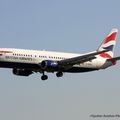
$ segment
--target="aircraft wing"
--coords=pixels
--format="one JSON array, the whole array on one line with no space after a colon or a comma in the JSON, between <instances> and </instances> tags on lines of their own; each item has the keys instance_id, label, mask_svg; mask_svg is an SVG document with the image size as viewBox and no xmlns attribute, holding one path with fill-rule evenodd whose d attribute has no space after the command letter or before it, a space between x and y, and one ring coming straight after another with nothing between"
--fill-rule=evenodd
<instances>
[{"instance_id":1,"label":"aircraft wing","mask_svg":"<svg viewBox=\"0 0 120 120\"><path fill-rule=\"evenodd\" d=\"M92 60L96 58L95 56L105 52L108 52L110 50L104 50L102 51L98 51L90 53L76 57L71 58L59 61L58 64L62 66L68 66L71 65L69 66L82 63Z\"/></svg>"}]
</instances>

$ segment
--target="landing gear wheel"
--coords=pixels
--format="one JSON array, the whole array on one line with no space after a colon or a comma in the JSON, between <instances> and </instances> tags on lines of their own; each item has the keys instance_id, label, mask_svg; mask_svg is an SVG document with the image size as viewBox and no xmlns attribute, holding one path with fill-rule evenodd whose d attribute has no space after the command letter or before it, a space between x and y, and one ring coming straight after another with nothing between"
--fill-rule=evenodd
<instances>
[{"instance_id":1,"label":"landing gear wheel","mask_svg":"<svg viewBox=\"0 0 120 120\"><path fill-rule=\"evenodd\" d=\"M61 72L57 72L56 75L58 77L62 77L63 75L63 73Z\"/></svg>"},{"instance_id":2,"label":"landing gear wheel","mask_svg":"<svg viewBox=\"0 0 120 120\"><path fill-rule=\"evenodd\" d=\"M47 80L48 78L48 76L47 75L43 75L42 77L41 75L41 80Z\"/></svg>"}]
</instances>

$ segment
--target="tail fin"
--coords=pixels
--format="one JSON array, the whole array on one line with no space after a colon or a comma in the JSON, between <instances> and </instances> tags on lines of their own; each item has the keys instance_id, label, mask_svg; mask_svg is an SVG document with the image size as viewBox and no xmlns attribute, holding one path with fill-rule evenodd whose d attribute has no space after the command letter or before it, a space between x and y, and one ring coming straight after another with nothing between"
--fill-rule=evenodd
<instances>
[{"instance_id":1,"label":"tail fin","mask_svg":"<svg viewBox=\"0 0 120 120\"><path fill-rule=\"evenodd\" d=\"M118 31L115 27L114 29L112 29L110 33L105 39L101 45L98 49L98 51L105 50L110 50L108 52L100 54L101 57L106 58L113 58L114 51L114 47L116 43L116 39Z\"/></svg>"}]
</instances>

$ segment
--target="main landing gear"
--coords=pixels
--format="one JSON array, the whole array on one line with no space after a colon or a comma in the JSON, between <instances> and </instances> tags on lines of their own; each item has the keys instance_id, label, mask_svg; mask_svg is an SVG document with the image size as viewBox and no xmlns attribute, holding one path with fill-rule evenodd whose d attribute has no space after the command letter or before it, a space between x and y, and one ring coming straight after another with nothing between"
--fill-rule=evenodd
<instances>
[{"instance_id":1,"label":"main landing gear","mask_svg":"<svg viewBox=\"0 0 120 120\"><path fill-rule=\"evenodd\" d=\"M41 80L47 80L48 78L48 76L44 74L44 70L43 73L42 77L41 75ZM61 72L57 72L56 75L58 77L62 77L63 75L63 73Z\"/></svg>"},{"instance_id":2,"label":"main landing gear","mask_svg":"<svg viewBox=\"0 0 120 120\"><path fill-rule=\"evenodd\" d=\"M43 80L47 80L48 78L48 76L46 75L42 75L41 78Z\"/></svg>"},{"instance_id":3,"label":"main landing gear","mask_svg":"<svg viewBox=\"0 0 120 120\"><path fill-rule=\"evenodd\" d=\"M44 71L42 77L41 75L41 80L47 80L48 78L48 76L44 74Z\"/></svg>"},{"instance_id":4,"label":"main landing gear","mask_svg":"<svg viewBox=\"0 0 120 120\"><path fill-rule=\"evenodd\" d=\"M56 75L58 77L62 77L63 75L63 73L61 72L57 72Z\"/></svg>"}]
</instances>

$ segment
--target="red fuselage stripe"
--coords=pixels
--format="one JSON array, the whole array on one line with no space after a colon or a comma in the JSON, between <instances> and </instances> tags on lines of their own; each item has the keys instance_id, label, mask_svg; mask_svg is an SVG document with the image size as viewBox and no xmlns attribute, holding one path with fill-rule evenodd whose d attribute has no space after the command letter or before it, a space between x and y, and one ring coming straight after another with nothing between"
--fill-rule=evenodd
<instances>
[{"instance_id":1,"label":"red fuselage stripe","mask_svg":"<svg viewBox=\"0 0 120 120\"><path fill-rule=\"evenodd\" d=\"M0 53L14 53L11 51L0 51Z\"/></svg>"}]
</instances>

